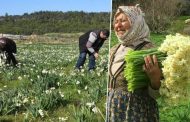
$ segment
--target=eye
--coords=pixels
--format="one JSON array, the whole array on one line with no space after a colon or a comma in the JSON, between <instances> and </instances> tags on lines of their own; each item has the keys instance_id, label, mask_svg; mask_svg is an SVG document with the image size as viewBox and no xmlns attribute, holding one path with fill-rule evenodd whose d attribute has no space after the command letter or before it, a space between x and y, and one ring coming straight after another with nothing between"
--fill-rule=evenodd
<instances>
[{"instance_id":1,"label":"eye","mask_svg":"<svg viewBox=\"0 0 190 122\"><path fill-rule=\"evenodd\" d=\"M116 20L115 19L114 24L117 24L118 22L118 20Z\"/></svg>"},{"instance_id":2,"label":"eye","mask_svg":"<svg viewBox=\"0 0 190 122\"><path fill-rule=\"evenodd\" d=\"M124 19L122 20L120 21L122 22L127 22L129 20Z\"/></svg>"}]
</instances>

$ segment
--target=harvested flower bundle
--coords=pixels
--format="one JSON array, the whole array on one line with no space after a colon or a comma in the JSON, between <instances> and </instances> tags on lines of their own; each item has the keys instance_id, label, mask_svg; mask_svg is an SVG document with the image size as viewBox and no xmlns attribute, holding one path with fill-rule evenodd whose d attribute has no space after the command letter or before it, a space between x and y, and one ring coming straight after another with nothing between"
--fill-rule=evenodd
<instances>
[{"instance_id":1,"label":"harvested flower bundle","mask_svg":"<svg viewBox=\"0 0 190 122\"><path fill-rule=\"evenodd\" d=\"M143 70L143 64L145 64L144 59L145 56L150 55L156 55L159 65L162 70L163 76L164 76L164 80L162 81L161 94L163 94L171 98L179 98L184 97L186 98L190 96L188 93L190 90L190 37L188 36L184 36L180 34L176 34L175 36L171 35L167 35L165 40L164 41L158 49L152 49L136 51L132 51L127 54L125 58L126 63L125 74L124 74L128 82L128 90L132 92L137 89L142 88L149 85L150 82L147 75L146 74Z\"/></svg>"}]
</instances>

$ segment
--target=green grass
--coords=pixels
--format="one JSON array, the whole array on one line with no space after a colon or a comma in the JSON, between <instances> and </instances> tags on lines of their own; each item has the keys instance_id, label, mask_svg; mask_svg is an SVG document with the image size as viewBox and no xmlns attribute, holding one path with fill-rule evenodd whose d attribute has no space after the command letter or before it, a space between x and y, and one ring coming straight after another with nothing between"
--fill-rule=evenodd
<instances>
[{"instance_id":1,"label":"green grass","mask_svg":"<svg viewBox=\"0 0 190 122\"><path fill-rule=\"evenodd\" d=\"M117 44L119 43L116 35L115 36L115 32L112 30L111 34L110 47L112 47Z\"/></svg>"},{"instance_id":2,"label":"green grass","mask_svg":"<svg viewBox=\"0 0 190 122\"><path fill-rule=\"evenodd\" d=\"M170 27L167 27L169 28L165 31L168 33L174 34L177 33L183 33L183 29L189 25L187 24L185 24L185 20L190 18L190 16L179 16L181 17L177 17L173 22L172 20Z\"/></svg>"},{"instance_id":3,"label":"green grass","mask_svg":"<svg viewBox=\"0 0 190 122\"><path fill-rule=\"evenodd\" d=\"M150 39L153 44L157 47L160 46L161 43L165 40L166 34L159 34L151 33L150 35Z\"/></svg>"},{"instance_id":4,"label":"green grass","mask_svg":"<svg viewBox=\"0 0 190 122\"><path fill-rule=\"evenodd\" d=\"M167 100L163 97L162 97L157 100L158 102L159 108L160 122L189 122L190 120L190 101L181 101L181 103L175 104L171 104L164 101Z\"/></svg>"}]
</instances>

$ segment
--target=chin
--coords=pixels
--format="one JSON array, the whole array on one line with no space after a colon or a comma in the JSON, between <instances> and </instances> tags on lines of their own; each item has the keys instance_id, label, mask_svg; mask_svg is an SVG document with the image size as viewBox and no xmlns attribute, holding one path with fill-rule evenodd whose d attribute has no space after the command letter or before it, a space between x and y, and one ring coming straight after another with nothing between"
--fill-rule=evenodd
<instances>
[{"instance_id":1,"label":"chin","mask_svg":"<svg viewBox=\"0 0 190 122\"><path fill-rule=\"evenodd\" d=\"M120 38L123 37L124 34L118 34L116 35Z\"/></svg>"},{"instance_id":2,"label":"chin","mask_svg":"<svg viewBox=\"0 0 190 122\"><path fill-rule=\"evenodd\" d=\"M117 36L120 38L121 38L126 35L129 31L123 31L121 32L117 32Z\"/></svg>"}]
</instances>

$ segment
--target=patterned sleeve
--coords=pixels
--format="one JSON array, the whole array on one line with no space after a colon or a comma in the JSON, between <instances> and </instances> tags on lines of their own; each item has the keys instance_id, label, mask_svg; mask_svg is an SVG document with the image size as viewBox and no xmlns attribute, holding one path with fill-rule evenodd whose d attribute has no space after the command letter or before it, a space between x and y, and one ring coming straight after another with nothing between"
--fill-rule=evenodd
<instances>
[{"instance_id":1,"label":"patterned sleeve","mask_svg":"<svg viewBox=\"0 0 190 122\"><path fill-rule=\"evenodd\" d=\"M96 33L92 32L91 32L87 43L86 46L89 52L90 51L92 53L94 53L95 52L93 48L92 47L93 43L96 41L97 37Z\"/></svg>"}]
</instances>

